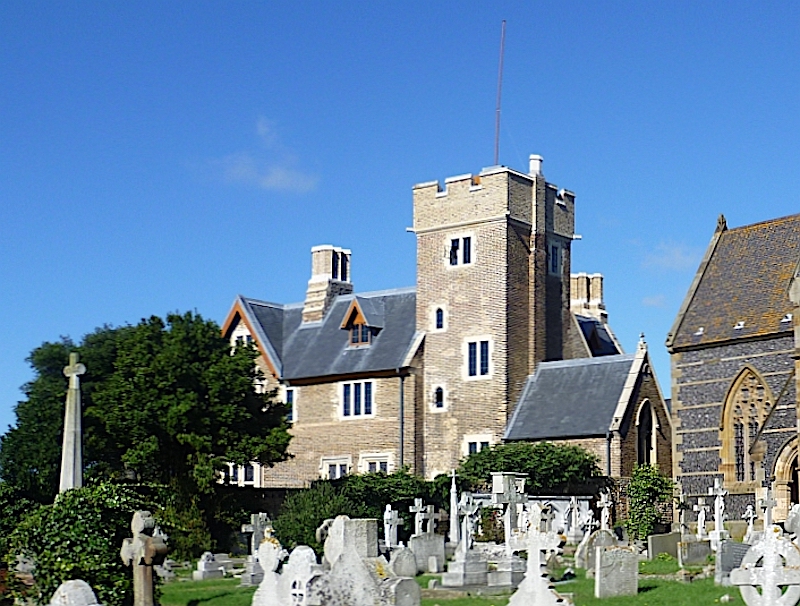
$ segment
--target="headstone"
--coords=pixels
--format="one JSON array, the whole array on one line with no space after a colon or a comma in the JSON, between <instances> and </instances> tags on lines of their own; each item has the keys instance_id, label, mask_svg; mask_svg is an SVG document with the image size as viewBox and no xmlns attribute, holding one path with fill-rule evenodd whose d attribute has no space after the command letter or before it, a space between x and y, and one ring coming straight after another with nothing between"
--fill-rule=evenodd
<instances>
[{"instance_id":1,"label":"headstone","mask_svg":"<svg viewBox=\"0 0 800 606\"><path fill-rule=\"evenodd\" d=\"M94 593L89 584L82 580L69 580L60 585L52 597L50 602L50 606L100 606Z\"/></svg>"},{"instance_id":2,"label":"headstone","mask_svg":"<svg viewBox=\"0 0 800 606\"><path fill-rule=\"evenodd\" d=\"M705 497L697 497L697 504L692 508L697 514L697 529L696 536L698 541L700 541L707 538L706 527L706 518L708 507L705 503Z\"/></svg>"},{"instance_id":3,"label":"headstone","mask_svg":"<svg viewBox=\"0 0 800 606\"><path fill-rule=\"evenodd\" d=\"M780 527L770 524L765 526L764 539L750 548L742 561L741 567L732 570L730 574L731 584L739 587L743 599L748 606L792 606L800 600L800 552L794 544L783 536ZM768 508L773 507L767 503Z\"/></svg>"},{"instance_id":4,"label":"headstone","mask_svg":"<svg viewBox=\"0 0 800 606\"><path fill-rule=\"evenodd\" d=\"M61 492L82 486L82 444L80 376L86 372L85 366L79 362L79 355L73 351L69 357L69 365L62 370L69 379L69 385L66 398L59 491Z\"/></svg>"},{"instance_id":5,"label":"headstone","mask_svg":"<svg viewBox=\"0 0 800 606\"><path fill-rule=\"evenodd\" d=\"M752 504L748 504L742 518L748 522L746 533L742 542L750 544L754 534L754 522L757 517L754 506ZM789 522L796 507L800 514L800 508L796 505L793 506L785 525L790 532L798 532L795 530L791 530L788 528ZM800 521L800 517L798 517L798 521Z\"/></svg>"},{"instance_id":6,"label":"headstone","mask_svg":"<svg viewBox=\"0 0 800 606\"><path fill-rule=\"evenodd\" d=\"M445 537L441 535L429 533L422 533L424 534L411 536L408 542L408 546L415 556L417 564L417 571L421 573L429 571L429 559L432 557L436 558L437 564L437 569L442 570L445 564Z\"/></svg>"},{"instance_id":7,"label":"headstone","mask_svg":"<svg viewBox=\"0 0 800 606\"><path fill-rule=\"evenodd\" d=\"M459 532L459 510L458 505L459 501L456 484L456 472L454 468L451 473L450 501L449 524L449 534L448 538L450 543L457 545L460 539Z\"/></svg>"},{"instance_id":8,"label":"headstone","mask_svg":"<svg viewBox=\"0 0 800 606\"><path fill-rule=\"evenodd\" d=\"M244 534L250 534L250 554L257 557L258 547L264 538L266 529L271 528L271 523L268 514L260 512L251 515L249 524L242 525L241 532Z\"/></svg>"},{"instance_id":9,"label":"headstone","mask_svg":"<svg viewBox=\"0 0 800 606\"><path fill-rule=\"evenodd\" d=\"M598 505L601 510L600 530L606 530L610 529L610 511L613 504L611 500L609 492L605 491L601 493L601 496Z\"/></svg>"},{"instance_id":10,"label":"headstone","mask_svg":"<svg viewBox=\"0 0 800 606\"><path fill-rule=\"evenodd\" d=\"M153 589L153 566L163 562L169 549L161 537L152 536L155 528L155 522L150 512L146 511L138 511L133 514L131 525L133 537L124 539L120 554L124 565L133 567L133 580L134 606L154 606Z\"/></svg>"},{"instance_id":11,"label":"headstone","mask_svg":"<svg viewBox=\"0 0 800 606\"><path fill-rule=\"evenodd\" d=\"M487 585L490 587L506 587L515 588L520 584L524 577L527 568L525 560L513 554L511 557L505 556L495 562L495 569L487 573Z\"/></svg>"},{"instance_id":12,"label":"headstone","mask_svg":"<svg viewBox=\"0 0 800 606\"><path fill-rule=\"evenodd\" d=\"M409 512L415 514L415 526L414 535L420 535L423 533L423 523L425 519L426 508L423 506L423 502L421 498L415 498L414 505L409 507Z\"/></svg>"},{"instance_id":13,"label":"headstone","mask_svg":"<svg viewBox=\"0 0 800 606\"><path fill-rule=\"evenodd\" d=\"M233 561L228 553L218 553L214 554L214 558L218 566L220 566L226 574L233 570L234 566L234 562Z\"/></svg>"},{"instance_id":14,"label":"headstone","mask_svg":"<svg viewBox=\"0 0 800 606\"><path fill-rule=\"evenodd\" d=\"M516 528L517 516L517 505L528 501L524 493L524 482L528 475L506 472L492 472L492 501L494 505L505 505L503 519L506 554L510 559L513 555L512 544L512 538L513 532Z\"/></svg>"},{"instance_id":15,"label":"headstone","mask_svg":"<svg viewBox=\"0 0 800 606\"><path fill-rule=\"evenodd\" d=\"M253 598L252 606L274 606L276 600L279 593L279 586L280 575L276 572L280 564L288 556L287 552L283 550L279 542L273 537L266 537L264 541L259 545L258 554L259 564L263 571L263 578L256 591Z\"/></svg>"},{"instance_id":16,"label":"headstone","mask_svg":"<svg viewBox=\"0 0 800 606\"><path fill-rule=\"evenodd\" d=\"M426 505L424 517L426 522L425 533L428 534L435 534L436 522L443 518L442 513L437 513L435 510L435 506L431 505Z\"/></svg>"},{"instance_id":17,"label":"headstone","mask_svg":"<svg viewBox=\"0 0 800 606\"><path fill-rule=\"evenodd\" d=\"M528 556L525 576L516 591L509 600L508 606L563 606L566 602L554 589L543 570L544 554L558 550L562 539L555 532L542 533L534 531L528 534Z\"/></svg>"},{"instance_id":18,"label":"headstone","mask_svg":"<svg viewBox=\"0 0 800 606\"><path fill-rule=\"evenodd\" d=\"M387 504L385 508L383 519L384 527L384 539L386 547L390 549L398 545L397 531L399 526L404 524L404 520L399 516L399 512L392 509L391 504Z\"/></svg>"},{"instance_id":19,"label":"headstone","mask_svg":"<svg viewBox=\"0 0 800 606\"><path fill-rule=\"evenodd\" d=\"M197 569L192 574L192 578L196 581L218 578L223 578L225 575L225 569L217 563L214 554L207 551L202 554L197 564Z\"/></svg>"},{"instance_id":20,"label":"headstone","mask_svg":"<svg viewBox=\"0 0 800 606\"><path fill-rule=\"evenodd\" d=\"M744 557L751 546L747 544L729 540L723 540L718 547L715 562L715 585L730 586L730 574L732 570L740 567Z\"/></svg>"},{"instance_id":21,"label":"headstone","mask_svg":"<svg viewBox=\"0 0 800 606\"><path fill-rule=\"evenodd\" d=\"M611 547L617 545L617 539L612 530L601 528L591 534L587 540L579 545L579 549L576 550L575 559L576 566L585 569L587 578L593 577L596 566L596 549L599 547Z\"/></svg>"},{"instance_id":22,"label":"headstone","mask_svg":"<svg viewBox=\"0 0 800 606\"><path fill-rule=\"evenodd\" d=\"M594 596L599 599L621 596L638 595L638 554L635 549L623 547L597 547L596 552L595 583Z\"/></svg>"},{"instance_id":23,"label":"headstone","mask_svg":"<svg viewBox=\"0 0 800 606\"><path fill-rule=\"evenodd\" d=\"M678 560L680 567L695 566L702 566L707 564L709 556L713 553L708 539L702 540L695 540L678 543Z\"/></svg>"},{"instance_id":24,"label":"headstone","mask_svg":"<svg viewBox=\"0 0 800 606\"><path fill-rule=\"evenodd\" d=\"M488 560L484 554L472 550L465 552L458 550L455 559L447 564L447 571L442 576L442 587L458 587L478 585L486 585L488 581Z\"/></svg>"},{"instance_id":25,"label":"headstone","mask_svg":"<svg viewBox=\"0 0 800 606\"><path fill-rule=\"evenodd\" d=\"M256 586L260 585L264 578L264 571L260 564L257 555L249 555L245 563L245 570L241 575L240 586L245 587Z\"/></svg>"},{"instance_id":26,"label":"headstone","mask_svg":"<svg viewBox=\"0 0 800 606\"><path fill-rule=\"evenodd\" d=\"M681 540L681 532L671 532L662 534L653 534L648 536L648 558L651 560L655 559L659 554L665 553L677 559L678 555L678 544Z\"/></svg>"},{"instance_id":27,"label":"headstone","mask_svg":"<svg viewBox=\"0 0 800 606\"><path fill-rule=\"evenodd\" d=\"M468 492L464 492L461 496L458 510L462 517L460 550L463 554L471 549L473 544L477 521L477 516L480 509L480 504L475 501L472 494Z\"/></svg>"},{"instance_id":28,"label":"headstone","mask_svg":"<svg viewBox=\"0 0 800 606\"><path fill-rule=\"evenodd\" d=\"M579 544L583 537L584 533L581 528L580 510L577 498L576 496L571 497L569 506L565 513L568 514L568 521L567 542L568 545L575 545Z\"/></svg>"},{"instance_id":29,"label":"headstone","mask_svg":"<svg viewBox=\"0 0 800 606\"><path fill-rule=\"evenodd\" d=\"M709 488L708 494L714 497L714 530L710 533L710 537L712 550L716 551L721 541L729 538L728 532L724 529L725 509L724 496L729 493L723 488L719 478L715 478L713 487Z\"/></svg>"},{"instance_id":30,"label":"headstone","mask_svg":"<svg viewBox=\"0 0 800 606\"><path fill-rule=\"evenodd\" d=\"M391 553L390 565L395 575L402 577L415 577L418 571L417 565L417 561L413 552L409 548L401 547L393 550Z\"/></svg>"},{"instance_id":31,"label":"headstone","mask_svg":"<svg viewBox=\"0 0 800 606\"><path fill-rule=\"evenodd\" d=\"M682 487L681 487L680 491L678 508L679 512L679 526L678 530L681 534L682 538L681 540L687 540L683 537L689 536L689 528L686 522L686 510L688 506L686 502L686 494Z\"/></svg>"}]
</instances>

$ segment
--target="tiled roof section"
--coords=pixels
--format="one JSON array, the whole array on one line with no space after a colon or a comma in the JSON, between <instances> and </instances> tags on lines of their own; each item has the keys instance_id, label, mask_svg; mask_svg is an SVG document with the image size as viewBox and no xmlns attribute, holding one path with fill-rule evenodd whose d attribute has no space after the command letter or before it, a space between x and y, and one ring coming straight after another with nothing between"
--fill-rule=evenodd
<instances>
[{"instance_id":1,"label":"tiled roof section","mask_svg":"<svg viewBox=\"0 0 800 606\"><path fill-rule=\"evenodd\" d=\"M321 322L302 323L303 304L281 305L246 299L251 316L255 318L281 363L281 379L292 380L399 369L415 338L416 328L416 290L411 288L357 294L358 302L373 327L378 329L369 346L350 347L350 332L341 328L342 321L355 295L343 295L338 297Z\"/></svg>"},{"instance_id":2,"label":"tiled roof section","mask_svg":"<svg viewBox=\"0 0 800 606\"><path fill-rule=\"evenodd\" d=\"M766 336L791 330L792 324L780 321L793 310L788 295L788 289L800 258L800 214L723 231L682 318L671 344L675 348L698 346L741 338Z\"/></svg>"},{"instance_id":3,"label":"tiled roof section","mask_svg":"<svg viewBox=\"0 0 800 606\"><path fill-rule=\"evenodd\" d=\"M585 340L590 350L593 357L621 354L605 326L601 321L595 318L576 314L575 316L583 334Z\"/></svg>"},{"instance_id":4,"label":"tiled roof section","mask_svg":"<svg viewBox=\"0 0 800 606\"><path fill-rule=\"evenodd\" d=\"M539 440L605 436L611 424L624 387L637 354L624 354L591 358L540 363L535 374L529 377L505 434L505 440Z\"/></svg>"}]
</instances>

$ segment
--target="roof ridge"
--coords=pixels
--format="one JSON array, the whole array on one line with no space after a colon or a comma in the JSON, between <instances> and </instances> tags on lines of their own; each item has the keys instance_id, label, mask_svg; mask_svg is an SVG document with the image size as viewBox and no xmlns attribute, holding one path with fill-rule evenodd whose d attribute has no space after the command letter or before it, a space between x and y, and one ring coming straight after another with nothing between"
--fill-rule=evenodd
<instances>
[{"instance_id":1,"label":"roof ridge","mask_svg":"<svg viewBox=\"0 0 800 606\"><path fill-rule=\"evenodd\" d=\"M800 220L800 213L796 213L780 217L761 221L726 229L728 233L771 224L775 224L792 220Z\"/></svg>"},{"instance_id":2,"label":"roof ridge","mask_svg":"<svg viewBox=\"0 0 800 606\"><path fill-rule=\"evenodd\" d=\"M626 353L594 357L566 359L562 360L554 360L541 362L537 368L537 372L546 365L549 368L555 368L573 366L599 364L607 364L617 362L632 361L637 353L633 353Z\"/></svg>"}]
</instances>

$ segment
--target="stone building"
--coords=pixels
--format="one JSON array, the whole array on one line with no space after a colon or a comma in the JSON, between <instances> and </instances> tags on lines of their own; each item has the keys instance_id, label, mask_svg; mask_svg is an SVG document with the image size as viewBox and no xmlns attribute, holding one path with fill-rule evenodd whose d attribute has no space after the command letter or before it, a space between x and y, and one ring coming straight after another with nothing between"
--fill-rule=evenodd
<instances>
[{"instance_id":1,"label":"stone building","mask_svg":"<svg viewBox=\"0 0 800 606\"><path fill-rule=\"evenodd\" d=\"M304 303L282 305L238 296L222 328L232 342L254 340L261 354L258 361L265 375L264 389L277 388L292 408L292 460L255 473L254 485L296 487L320 477L338 477L346 473L395 470L404 464L428 478L451 470L463 456L501 441L523 388L541 363L552 360L620 355L622 351L609 327L602 296L602 277L598 274L571 274L571 245L574 238L575 195L544 180L541 157L532 155L528 174L500 166L436 182L421 183L413 187L413 231L417 238L417 286L373 293L355 293L351 279L351 251L327 245L312 248L312 274Z\"/></svg>"},{"instance_id":2,"label":"stone building","mask_svg":"<svg viewBox=\"0 0 800 606\"><path fill-rule=\"evenodd\" d=\"M730 521L740 519L748 503L754 505L762 487L761 460L767 478L774 477L778 503L774 518L783 521L791 503L798 503L797 461L798 443L798 374L800 335L798 265L800 261L800 214L728 230L722 216L667 340L672 370L672 410L674 430L674 474L693 504L719 477L730 494L725 504Z\"/></svg>"}]
</instances>

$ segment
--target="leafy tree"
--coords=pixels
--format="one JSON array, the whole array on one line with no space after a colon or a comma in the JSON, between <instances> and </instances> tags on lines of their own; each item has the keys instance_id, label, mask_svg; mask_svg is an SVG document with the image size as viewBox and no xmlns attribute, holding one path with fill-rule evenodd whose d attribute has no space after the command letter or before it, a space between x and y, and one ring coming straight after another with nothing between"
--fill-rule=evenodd
<instances>
[{"instance_id":1,"label":"leafy tree","mask_svg":"<svg viewBox=\"0 0 800 606\"><path fill-rule=\"evenodd\" d=\"M252 460L267 466L284 459L289 441L285 405L276 402L271 394L257 393L255 385L262 377L254 362L257 352L253 346L231 347L221 334L218 325L192 313L168 315L165 320L154 316L135 325L116 328L103 327L90 334L77 346L67 339L42 345L29 356L36 377L24 387L27 399L16 406L17 425L0 439L0 477L38 502L51 502L57 492L64 404L67 382L62 372L70 351L77 351L88 370L82 379L85 477L123 481L135 480L168 486L175 496L173 514L179 534L196 532L198 517L207 530L214 517L224 517L225 504L219 493L218 476L228 461L241 464Z\"/></svg>"},{"instance_id":2,"label":"leafy tree","mask_svg":"<svg viewBox=\"0 0 800 606\"><path fill-rule=\"evenodd\" d=\"M9 592L20 601L31 600L36 604L48 604L52 595L62 582L73 579L83 579L92 587L100 602L109 606L128 606L133 603L131 570L123 565L120 556L120 548L124 538L131 536L130 524L134 510L156 508L153 498L134 488L106 483L101 485L71 490L61 494L54 504L41 506L28 514L7 539L5 561L16 562L19 555L30 559L35 563L34 586L28 587L11 574Z\"/></svg>"},{"instance_id":3,"label":"leafy tree","mask_svg":"<svg viewBox=\"0 0 800 606\"><path fill-rule=\"evenodd\" d=\"M601 475L596 456L579 447L570 445L557 445L545 442L532 443L522 442L512 442L493 446L472 454L462 461L457 472L466 488L473 490L487 489L491 481L491 472L514 472L527 474L526 493L538 493L585 484L590 479Z\"/></svg>"},{"instance_id":4,"label":"leafy tree","mask_svg":"<svg viewBox=\"0 0 800 606\"><path fill-rule=\"evenodd\" d=\"M657 467L645 464L646 465L638 465L634 468L628 488L629 512L625 525L630 537L634 539L644 539L654 531L655 525L661 521L661 513L658 505L671 501L673 493L674 485L671 479L661 475Z\"/></svg>"}]
</instances>

